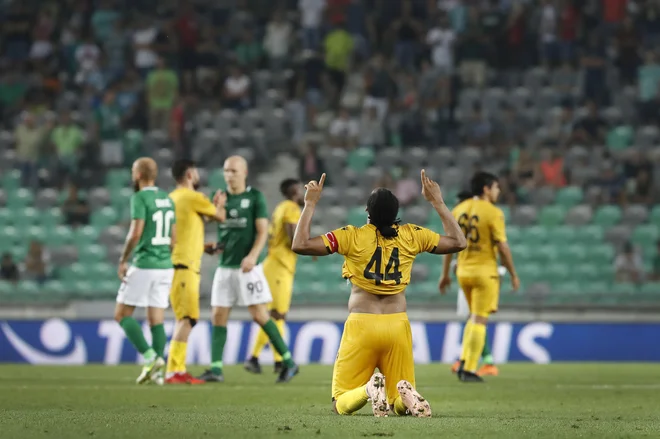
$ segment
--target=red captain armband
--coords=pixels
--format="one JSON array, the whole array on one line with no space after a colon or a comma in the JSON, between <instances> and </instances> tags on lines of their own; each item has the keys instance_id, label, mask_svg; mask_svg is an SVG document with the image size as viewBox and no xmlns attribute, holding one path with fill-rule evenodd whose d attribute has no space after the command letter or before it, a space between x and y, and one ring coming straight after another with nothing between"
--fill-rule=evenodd
<instances>
[{"instance_id":1,"label":"red captain armband","mask_svg":"<svg viewBox=\"0 0 660 439\"><path fill-rule=\"evenodd\" d=\"M333 232L329 232L324 235L328 241L329 242L329 246L327 247L328 251L332 254L337 252L338 250L338 242L336 237Z\"/></svg>"}]
</instances>

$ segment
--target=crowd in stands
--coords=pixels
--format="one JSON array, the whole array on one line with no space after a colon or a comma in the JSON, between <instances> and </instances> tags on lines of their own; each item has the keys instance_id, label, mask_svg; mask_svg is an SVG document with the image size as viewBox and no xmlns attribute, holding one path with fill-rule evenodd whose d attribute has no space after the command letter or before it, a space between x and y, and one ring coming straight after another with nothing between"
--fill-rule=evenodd
<instances>
[{"instance_id":1,"label":"crowd in stands","mask_svg":"<svg viewBox=\"0 0 660 439\"><path fill-rule=\"evenodd\" d=\"M299 158L299 176L306 181L325 171L327 147L351 152L364 147L376 151L422 145L431 152L444 147L459 152L467 145L478 148L480 161L464 173L498 162L505 205L533 204L539 189L578 186L594 191L593 203L654 206L659 200L658 154L660 111L660 3L654 0L233 0L201 1L103 0L11 1L1 5L0 117L3 130L10 133L11 156L25 188L56 187L69 190L62 207L67 224L78 225L89 222L90 208L76 190L99 185L105 169L124 167L143 152L144 136L160 131L173 155L198 157L198 112L230 110L240 115L259 108L264 98L286 113L287 149ZM415 204L419 191L413 170L394 162L374 184L393 188L404 206ZM656 258L653 274L640 272L643 265L635 248L627 244L613 263L618 279L637 282L644 276L660 277L660 259ZM47 277L48 252L35 241L30 247L24 270L37 280ZM2 278L15 279L18 275L10 254L2 258ZM268 76L267 93L258 84Z\"/></svg>"}]
</instances>

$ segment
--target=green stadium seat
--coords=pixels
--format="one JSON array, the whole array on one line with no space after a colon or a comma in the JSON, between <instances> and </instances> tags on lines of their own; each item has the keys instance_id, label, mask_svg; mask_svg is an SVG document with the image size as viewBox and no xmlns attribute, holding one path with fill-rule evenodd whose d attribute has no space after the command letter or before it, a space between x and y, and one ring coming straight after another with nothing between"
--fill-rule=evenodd
<instances>
[{"instance_id":1,"label":"green stadium seat","mask_svg":"<svg viewBox=\"0 0 660 439\"><path fill-rule=\"evenodd\" d=\"M613 226L617 224L621 221L622 216L622 212L620 206L610 205L602 206L596 211L593 220L593 222L604 227L609 227Z\"/></svg>"},{"instance_id":2,"label":"green stadium seat","mask_svg":"<svg viewBox=\"0 0 660 439\"><path fill-rule=\"evenodd\" d=\"M604 228L599 225L589 225L587 226L583 226L578 228L578 232L575 236L574 243L578 243L582 244L586 246L591 246L597 243L603 242L604 238Z\"/></svg>"},{"instance_id":3,"label":"green stadium seat","mask_svg":"<svg viewBox=\"0 0 660 439\"><path fill-rule=\"evenodd\" d=\"M647 282L640 287L639 291L643 294L657 295L660 290L660 282Z\"/></svg>"},{"instance_id":4,"label":"green stadium seat","mask_svg":"<svg viewBox=\"0 0 660 439\"><path fill-rule=\"evenodd\" d=\"M543 267L541 279L547 282L564 282L570 280L571 276L571 267L562 263L550 263L552 264L543 265Z\"/></svg>"},{"instance_id":5,"label":"green stadium seat","mask_svg":"<svg viewBox=\"0 0 660 439\"><path fill-rule=\"evenodd\" d=\"M22 242L21 244L13 246L9 251L12 254L15 261L20 262L24 261L27 255L28 249L28 247L26 243Z\"/></svg>"},{"instance_id":6,"label":"green stadium seat","mask_svg":"<svg viewBox=\"0 0 660 439\"><path fill-rule=\"evenodd\" d=\"M19 243L22 243L22 233L21 235L22 230L20 230L13 226L5 226L2 231L2 241L6 244L12 246Z\"/></svg>"},{"instance_id":7,"label":"green stadium seat","mask_svg":"<svg viewBox=\"0 0 660 439\"><path fill-rule=\"evenodd\" d=\"M96 228L105 228L117 223L119 219L118 217L117 210L111 207L107 206L99 210L94 211L91 216L90 220L90 224Z\"/></svg>"},{"instance_id":8,"label":"green stadium seat","mask_svg":"<svg viewBox=\"0 0 660 439\"><path fill-rule=\"evenodd\" d=\"M373 149L368 147L362 147L355 149L348 154L347 161L348 167L353 170L357 172L361 172L369 168L373 162L375 157L375 153Z\"/></svg>"},{"instance_id":9,"label":"green stadium seat","mask_svg":"<svg viewBox=\"0 0 660 439\"><path fill-rule=\"evenodd\" d=\"M597 265L593 263L583 263L572 267L572 277L576 280L590 280L594 281L599 280L599 269Z\"/></svg>"},{"instance_id":10,"label":"green stadium seat","mask_svg":"<svg viewBox=\"0 0 660 439\"><path fill-rule=\"evenodd\" d=\"M637 292L638 288L636 284L625 282L620 283L615 283L611 285L609 290L611 294L633 294Z\"/></svg>"},{"instance_id":11,"label":"green stadium seat","mask_svg":"<svg viewBox=\"0 0 660 439\"><path fill-rule=\"evenodd\" d=\"M43 285L42 289L44 296L50 296L54 298L58 296L63 296L69 293L66 283L60 280L49 280Z\"/></svg>"},{"instance_id":12,"label":"green stadium seat","mask_svg":"<svg viewBox=\"0 0 660 439\"><path fill-rule=\"evenodd\" d=\"M109 280L117 278L116 267L106 262L98 262L86 264L89 273L91 277L95 280Z\"/></svg>"},{"instance_id":13,"label":"green stadium seat","mask_svg":"<svg viewBox=\"0 0 660 439\"><path fill-rule=\"evenodd\" d=\"M63 215L61 209L57 207L43 210L40 213L40 222L44 227L48 227L50 229L62 224L63 220Z\"/></svg>"},{"instance_id":14,"label":"green stadium seat","mask_svg":"<svg viewBox=\"0 0 660 439\"><path fill-rule=\"evenodd\" d=\"M524 237L525 242L531 245L543 245L551 239L550 231L546 227L540 226L533 226L525 228Z\"/></svg>"},{"instance_id":15,"label":"green stadium seat","mask_svg":"<svg viewBox=\"0 0 660 439\"><path fill-rule=\"evenodd\" d=\"M100 228L89 225L88 226L84 226L74 229L73 236L74 243L79 247L93 243L97 241L101 232Z\"/></svg>"},{"instance_id":16,"label":"green stadium seat","mask_svg":"<svg viewBox=\"0 0 660 439\"><path fill-rule=\"evenodd\" d=\"M226 189L226 183L224 179L224 173L222 169L217 169L212 172L209 176L208 183L209 187L213 190L220 189Z\"/></svg>"},{"instance_id":17,"label":"green stadium seat","mask_svg":"<svg viewBox=\"0 0 660 439\"><path fill-rule=\"evenodd\" d=\"M42 291L38 283L34 281L27 280L23 280L18 283L17 288L17 294L22 295L30 295L35 296L37 295Z\"/></svg>"},{"instance_id":18,"label":"green stadium seat","mask_svg":"<svg viewBox=\"0 0 660 439\"><path fill-rule=\"evenodd\" d=\"M527 263L523 262L517 267L517 271L521 281L527 284L531 284L536 282L542 279L543 273L543 269L540 264L532 263Z\"/></svg>"},{"instance_id":19,"label":"green stadium seat","mask_svg":"<svg viewBox=\"0 0 660 439\"><path fill-rule=\"evenodd\" d=\"M126 187L130 185L131 179L131 172L126 169L116 169L114 170L110 170L106 175L106 186L111 189L118 189Z\"/></svg>"},{"instance_id":20,"label":"green stadium seat","mask_svg":"<svg viewBox=\"0 0 660 439\"><path fill-rule=\"evenodd\" d=\"M506 228L507 240L513 245L516 243L524 241L524 229L520 227L511 225L513 226L507 226Z\"/></svg>"},{"instance_id":21,"label":"green stadium seat","mask_svg":"<svg viewBox=\"0 0 660 439\"><path fill-rule=\"evenodd\" d=\"M551 236L550 241L554 242L569 243L574 242L576 237L579 233L580 228L572 226L565 225L555 227L549 230Z\"/></svg>"},{"instance_id":22,"label":"green stadium seat","mask_svg":"<svg viewBox=\"0 0 660 439\"><path fill-rule=\"evenodd\" d=\"M71 284L72 293L79 297L88 298L92 298L99 295L95 287L95 283L88 280L82 280L74 280Z\"/></svg>"},{"instance_id":23,"label":"green stadium seat","mask_svg":"<svg viewBox=\"0 0 660 439\"><path fill-rule=\"evenodd\" d=\"M131 197L134 192L131 188L124 187L122 188L117 188L111 189L110 196L111 203L113 207L120 208L125 208L125 206L129 206Z\"/></svg>"},{"instance_id":24,"label":"green stadium seat","mask_svg":"<svg viewBox=\"0 0 660 439\"><path fill-rule=\"evenodd\" d=\"M628 148L632 143L634 139L634 130L632 126L628 125L620 125L610 130L607 135L606 140L607 147L611 150L622 150Z\"/></svg>"},{"instance_id":25,"label":"green stadium seat","mask_svg":"<svg viewBox=\"0 0 660 439\"><path fill-rule=\"evenodd\" d=\"M610 285L610 283L602 280L590 281L581 279L577 281L580 281L581 289L584 294L600 294L598 295L608 294Z\"/></svg>"},{"instance_id":26,"label":"green stadium seat","mask_svg":"<svg viewBox=\"0 0 660 439\"><path fill-rule=\"evenodd\" d=\"M507 205L501 205L499 206L498 206L502 211L505 217L505 221L507 224L510 220L511 216L511 210L509 206Z\"/></svg>"},{"instance_id":27,"label":"green stadium seat","mask_svg":"<svg viewBox=\"0 0 660 439\"><path fill-rule=\"evenodd\" d=\"M651 211L648 219L649 223L653 224L657 226L660 226L660 205L657 205L653 207Z\"/></svg>"},{"instance_id":28,"label":"green stadium seat","mask_svg":"<svg viewBox=\"0 0 660 439\"><path fill-rule=\"evenodd\" d=\"M21 175L20 171L16 170L10 170L12 171L3 172L2 179L2 186L5 190L10 191L17 190L21 185Z\"/></svg>"},{"instance_id":29,"label":"green stadium seat","mask_svg":"<svg viewBox=\"0 0 660 439\"><path fill-rule=\"evenodd\" d=\"M567 210L563 207L559 205L555 205L553 206L546 206L542 208L538 220L539 224L544 226L551 227L557 226L563 223L566 216Z\"/></svg>"},{"instance_id":30,"label":"green stadium seat","mask_svg":"<svg viewBox=\"0 0 660 439\"><path fill-rule=\"evenodd\" d=\"M552 284L552 292L555 293L569 295L577 295L584 291L583 290L579 282L575 281L569 281L567 282L558 282Z\"/></svg>"},{"instance_id":31,"label":"green stadium seat","mask_svg":"<svg viewBox=\"0 0 660 439\"><path fill-rule=\"evenodd\" d=\"M527 261L531 261L535 259L538 247L537 246L528 244L523 242L520 242L514 245L511 245L512 251L515 256L516 260Z\"/></svg>"},{"instance_id":32,"label":"green stadium seat","mask_svg":"<svg viewBox=\"0 0 660 439\"><path fill-rule=\"evenodd\" d=\"M0 298L4 296L13 296L15 295L17 290L17 286L13 283L4 280L0 280Z\"/></svg>"},{"instance_id":33,"label":"green stadium seat","mask_svg":"<svg viewBox=\"0 0 660 439\"><path fill-rule=\"evenodd\" d=\"M32 191L28 189L24 188L21 188L9 191L7 195L7 207L26 207L32 205L34 202L34 195Z\"/></svg>"},{"instance_id":34,"label":"green stadium seat","mask_svg":"<svg viewBox=\"0 0 660 439\"><path fill-rule=\"evenodd\" d=\"M567 209L572 207L580 203L583 199L583 192L581 188L576 186L571 186L560 189L557 193L555 203L556 204L563 207Z\"/></svg>"},{"instance_id":35,"label":"green stadium seat","mask_svg":"<svg viewBox=\"0 0 660 439\"><path fill-rule=\"evenodd\" d=\"M107 256L107 250L104 246L96 244L87 244L78 247L79 257L79 261L92 262L104 261Z\"/></svg>"},{"instance_id":36,"label":"green stadium seat","mask_svg":"<svg viewBox=\"0 0 660 439\"><path fill-rule=\"evenodd\" d=\"M549 264L553 263L564 262L564 246L551 242L550 242L539 248L535 248L535 254L531 257L535 262L539 262L545 264ZM556 242L564 242L559 240Z\"/></svg>"},{"instance_id":37,"label":"green stadium seat","mask_svg":"<svg viewBox=\"0 0 660 439\"><path fill-rule=\"evenodd\" d=\"M584 245L569 245L561 250L561 256L563 260L567 263L571 264L575 264L587 261L587 251Z\"/></svg>"},{"instance_id":38,"label":"green stadium seat","mask_svg":"<svg viewBox=\"0 0 660 439\"><path fill-rule=\"evenodd\" d=\"M50 228L45 238L45 242L47 246L52 247L58 247L71 244L73 241L73 233L72 229L68 226L63 225L59 225L52 228Z\"/></svg>"},{"instance_id":39,"label":"green stadium seat","mask_svg":"<svg viewBox=\"0 0 660 439\"><path fill-rule=\"evenodd\" d=\"M48 232L44 227L40 226L28 226L24 231L23 236L25 240L29 243L31 241L37 241L43 243L45 243Z\"/></svg>"},{"instance_id":40,"label":"green stadium seat","mask_svg":"<svg viewBox=\"0 0 660 439\"><path fill-rule=\"evenodd\" d=\"M652 224L645 224L637 227L633 232L631 237L631 241L636 245L643 246L648 243L654 243L658 240L659 236L659 226Z\"/></svg>"},{"instance_id":41,"label":"green stadium seat","mask_svg":"<svg viewBox=\"0 0 660 439\"><path fill-rule=\"evenodd\" d=\"M348 215L347 221L349 225L360 226L365 225L367 218L367 214L364 207L354 207L349 210Z\"/></svg>"},{"instance_id":42,"label":"green stadium seat","mask_svg":"<svg viewBox=\"0 0 660 439\"><path fill-rule=\"evenodd\" d=\"M73 281L87 278L88 272L86 264L78 262L66 267L64 267L59 270L59 274L62 281Z\"/></svg>"},{"instance_id":43,"label":"green stadium seat","mask_svg":"<svg viewBox=\"0 0 660 439\"><path fill-rule=\"evenodd\" d=\"M102 280L95 284L96 289L100 295L109 297L113 295L116 295L120 286L120 282L118 278L117 279L115 273L115 280L110 279Z\"/></svg>"}]
</instances>

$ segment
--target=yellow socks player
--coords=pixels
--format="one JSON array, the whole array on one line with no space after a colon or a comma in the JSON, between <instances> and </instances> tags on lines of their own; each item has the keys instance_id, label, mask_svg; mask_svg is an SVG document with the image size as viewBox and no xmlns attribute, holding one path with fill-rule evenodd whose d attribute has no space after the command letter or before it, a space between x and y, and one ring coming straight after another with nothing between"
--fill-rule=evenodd
<instances>
[{"instance_id":1,"label":"yellow socks player","mask_svg":"<svg viewBox=\"0 0 660 439\"><path fill-rule=\"evenodd\" d=\"M186 365L187 343L180 341L173 340L170 342L170 346L167 364L167 370L168 374L182 374L186 372Z\"/></svg>"}]
</instances>

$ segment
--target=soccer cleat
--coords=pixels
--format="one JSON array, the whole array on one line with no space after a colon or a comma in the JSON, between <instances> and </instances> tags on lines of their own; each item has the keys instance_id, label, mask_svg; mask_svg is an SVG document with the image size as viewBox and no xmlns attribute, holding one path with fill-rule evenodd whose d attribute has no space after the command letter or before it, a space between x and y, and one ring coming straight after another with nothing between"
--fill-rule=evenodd
<instances>
[{"instance_id":1,"label":"soccer cleat","mask_svg":"<svg viewBox=\"0 0 660 439\"><path fill-rule=\"evenodd\" d=\"M244 369L249 372L252 373L256 374L260 374L262 373L261 366L260 366L258 358L254 357L252 357L244 362Z\"/></svg>"},{"instance_id":2,"label":"soccer cleat","mask_svg":"<svg viewBox=\"0 0 660 439\"><path fill-rule=\"evenodd\" d=\"M178 372L170 376L165 379L165 383L168 384L188 384L188 379L187 381L186 373Z\"/></svg>"},{"instance_id":3,"label":"soccer cleat","mask_svg":"<svg viewBox=\"0 0 660 439\"><path fill-rule=\"evenodd\" d=\"M458 375L459 380L462 382L475 382L479 383L484 382L483 378L482 378L478 375L476 373L467 371L464 371Z\"/></svg>"},{"instance_id":4,"label":"soccer cleat","mask_svg":"<svg viewBox=\"0 0 660 439\"><path fill-rule=\"evenodd\" d=\"M154 384L161 386L164 385L164 375L162 370L160 370L151 374L151 383Z\"/></svg>"},{"instance_id":5,"label":"soccer cleat","mask_svg":"<svg viewBox=\"0 0 660 439\"><path fill-rule=\"evenodd\" d=\"M274 365L274 373L276 374L280 374L283 367L283 363L281 362L275 362Z\"/></svg>"},{"instance_id":6,"label":"soccer cleat","mask_svg":"<svg viewBox=\"0 0 660 439\"><path fill-rule=\"evenodd\" d=\"M480 377L487 376L499 376L499 372L498 367L492 364L485 364L477 371L477 375L482 376Z\"/></svg>"},{"instance_id":7,"label":"soccer cleat","mask_svg":"<svg viewBox=\"0 0 660 439\"><path fill-rule=\"evenodd\" d=\"M200 380L206 382L206 383L217 382L224 382L224 376L221 374L215 374L211 369L207 369L203 374L196 378L196 380Z\"/></svg>"},{"instance_id":8,"label":"soccer cleat","mask_svg":"<svg viewBox=\"0 0 660 439\"><path fill-rule=\"evenodd\" d=\"M451 369L451 372L454 373L458 373L463 364L464 363L460 360L457 360L453 365Z\"/></svg>"},{"instance_id":9,"label":"soccer cleat","mask_svg":"<svg viewBox=\"0 0 660 439\"><path fill-rule=\"evenodd\" d=\"M430 405L414 388L411 383L405 380L401 380L397 385L397 388L403 402L409 414L414 417L431 417L432 414Z\"/></svg>"},{"instance_id":10,"label":"soccer cleat","mask_svg":"<svg viewBox=\"0 0 660 439\"><path fill-rule=\"evenodd\" d=\"M140 374L136 380L136 384L143 384L148 382L151 380L151 376L162 369L165 365L165 361L160 357L156 357L155 359L148 363L144 365Z\"/></svg>"},{"instance_id":11,"label":"soccer cleat","mask_svg":"<svg viewBox=\"0 0 660 439\"><path fill-rule=\"evenodd\" d=\"M372 412L375 417L388 417L389 408L387 400L385 382L385 377L380 373L374 373L367 384L367 393L372 404Z\"/></svg>"},{"instance_id":12,"label":"soccer cleat","mask_svg":"<svg viewBox=\"0 0 660 439\"><path fill-rule=\"evenodd\" d=\"M283 366L278 377L276 381L276 383L286 383L290 381L293 377L299 373L299 368L296 364L294 366L290 368L285 366Z\"/></svg>"}]
</instances>

